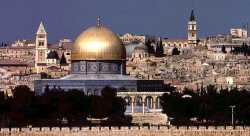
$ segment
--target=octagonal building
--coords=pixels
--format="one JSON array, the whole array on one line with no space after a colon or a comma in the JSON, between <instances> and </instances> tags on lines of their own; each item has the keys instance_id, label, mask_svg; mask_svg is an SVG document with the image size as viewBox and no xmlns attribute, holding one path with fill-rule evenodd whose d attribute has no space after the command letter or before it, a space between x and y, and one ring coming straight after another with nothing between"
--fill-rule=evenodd
<instances>
[{"instance_id":1,"label":"octagonal building","mask_svg":"<svg viewBox=\"0 0 250 136\"><path fill-rule=\"evenodd\" d=\"M132 77L126 74L126 52L125 48L120 39L116 34L106 27L98 23L98 25L89 28L82 32L76 39L73 45L71 53L71 74L65 77L58 79L48 79L36 80L34 84L34 90L37 95L41 95L45 91L46 85L50 88L59 87L65 90L77 89L85 92L85 94L94 94L98 95L105 86L109 86L115 88L119 91L161 91L164 87L163 80L143 80Z\"/></svg>"}]
</instances>

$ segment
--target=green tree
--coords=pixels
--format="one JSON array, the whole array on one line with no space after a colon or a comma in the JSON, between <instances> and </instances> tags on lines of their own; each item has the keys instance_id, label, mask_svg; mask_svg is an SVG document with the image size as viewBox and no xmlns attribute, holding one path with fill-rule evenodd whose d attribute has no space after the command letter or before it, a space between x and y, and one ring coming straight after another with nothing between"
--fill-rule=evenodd
<instances>
[{"instance_id":1,"label":"green tree","mask_svg":"<svg viewBox=\"0 0 250 136\"><path fill-rule=\"evenodd\" d=\"M17 124L30 123L34 118L36 114L36 108L33 102L34 102L35 98L34 92L32 92L28 86L24 85L21 85L16 87L12 90L13 94L13 98L10 98L9 101L10 110L9 114L12 121Z\"/></svg>"},{"instance_id":2,"label":"green tree","mask_svg":"<svg viewBox=\"0 0 250 136\"><path fill-rule=\"evenodd\" d=\"M221 50L223 53L227 53L225 45L223 45L221 49Z\"/></svg>"},{"instance_id":3,"label":"green tree","mask_svg":"<svg viewBox=\"0 0 250 136\"><path fill-rule=\"evenodd\" d=\"M157 44L155 54L156 57L163 57L164 55L164 48L162 42L162 40L158 41Z\"/></svg>"},{"instance_id":4,"label":"green tree","mask_svg":"<svg viewBox=\"0 0 250 136\"><path fill-rule=\"evenodd\" d=\"M60 60L60 65L66 65L67 63L66 57L65 56L63 52L62 55L62 56Z\"/></svg>"},{"instance_id":5,"label":"green tree","mask_svg":"<svg viewBox=\"0 0 250 136\"><path fill-rule=\"evenodd\" d=\"M179 52L178 48L174 47L172 51L172 55L180 55L180 50Z\"/></svg>"},{"instance_id":6,"label":"green tree","mask_svg":"<svg viewBox=\"0 0 250 136\"><path fill-rule=\"evenodd\" d=\"M153 46L151 45L155 42L154 41L149 39L147 40L146 40L145 44L148 50L148 53L151 54L155 54L155 50Z\"/></svg>"}]
</instances>

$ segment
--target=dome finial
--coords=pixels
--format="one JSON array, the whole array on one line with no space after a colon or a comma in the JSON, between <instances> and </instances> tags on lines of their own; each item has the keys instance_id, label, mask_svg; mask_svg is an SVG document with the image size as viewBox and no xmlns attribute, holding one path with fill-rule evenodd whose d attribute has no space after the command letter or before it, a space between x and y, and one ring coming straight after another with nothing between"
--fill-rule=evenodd
<instances>
[{"instance_id":1,"label":"dome finial","mask_svg":"<svg viewBox=\"0 0 250 136\"><path fill-rule=\"evenodd\" d=\"M101 17L99 15L97 18L97 26L101 26Z\"/></svg>"}]
</instances>

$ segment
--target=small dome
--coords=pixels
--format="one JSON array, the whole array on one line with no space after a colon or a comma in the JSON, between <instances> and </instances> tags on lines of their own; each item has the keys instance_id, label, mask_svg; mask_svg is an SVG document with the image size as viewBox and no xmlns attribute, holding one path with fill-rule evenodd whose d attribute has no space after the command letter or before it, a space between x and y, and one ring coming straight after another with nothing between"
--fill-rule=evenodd
<instances>
[{"instance_id":1,"label":"small dome","mask_svg":"<svg viewBox=\"0 0 250 136\"><path fill-rule=\"evenodd\" d=\"M75 41L72 51L72 60L118 60L122 60L126 59L126 51L124 46L118 36L106 27L98 25L98 26L91 27L89 28L85 31L80 34Z\"/></svg>"}]
</instances>

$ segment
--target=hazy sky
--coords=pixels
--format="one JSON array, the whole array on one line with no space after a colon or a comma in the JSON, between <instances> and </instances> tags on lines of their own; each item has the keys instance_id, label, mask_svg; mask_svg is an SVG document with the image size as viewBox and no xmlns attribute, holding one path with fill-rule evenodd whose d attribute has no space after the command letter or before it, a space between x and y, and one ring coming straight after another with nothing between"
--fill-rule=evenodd
<instances>
[{"instance_id":1,"label":"hazy sky","mask_svg":"<svg viewBox=\"0 0 250 136\"><path fill-rule=\"evenodd\" d=\"M26 38L30 39L33 38L39 24L41 20L44 21L45 26L49 35L49 40L52 42L59 40L60 38L67 37L73 39L82 31L88 27L96 24L96 17L101 15L103 24L111 28L114 32L122 34L128 32L139 34L147 34L173 38L179 38L186 37L186 24L192 8L195 8L195 14L197 15L200 32L199 31L200 36L221 33L227 33L231 27L240 26L244 23L250 22L250 0L0 0L0 41L9 41Z\"/></svg>"}]
</instances>

